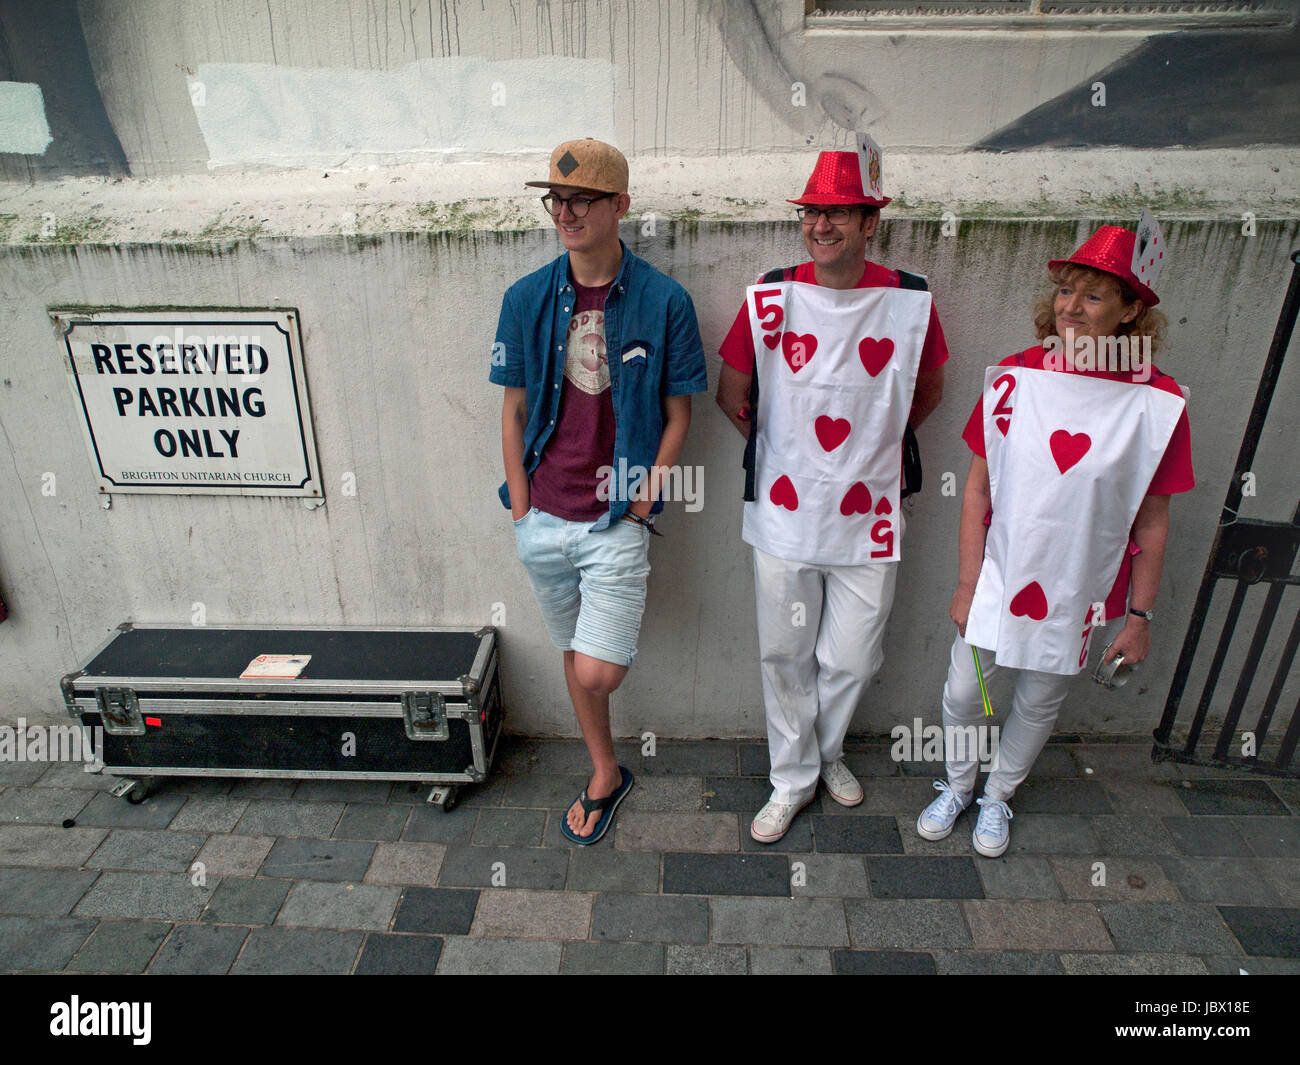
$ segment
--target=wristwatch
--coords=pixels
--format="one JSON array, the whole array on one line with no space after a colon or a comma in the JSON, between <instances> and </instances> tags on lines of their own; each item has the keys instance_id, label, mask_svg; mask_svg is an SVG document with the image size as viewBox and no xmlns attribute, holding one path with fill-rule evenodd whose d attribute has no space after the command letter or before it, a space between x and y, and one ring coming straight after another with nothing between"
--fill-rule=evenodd
<instances>
[{"instance_id":1,"label":"wristwatch","mask_svg":"<svg viewBox=\"0 0 1300 1065\"><path fill-rule=\"evenodd\" d=\"M1154 618L1155 614L1154 610L1141 611L1135 608L1130 608L1129 613L1143 618L1150 621Z\"/></svg>"}]
</instances>

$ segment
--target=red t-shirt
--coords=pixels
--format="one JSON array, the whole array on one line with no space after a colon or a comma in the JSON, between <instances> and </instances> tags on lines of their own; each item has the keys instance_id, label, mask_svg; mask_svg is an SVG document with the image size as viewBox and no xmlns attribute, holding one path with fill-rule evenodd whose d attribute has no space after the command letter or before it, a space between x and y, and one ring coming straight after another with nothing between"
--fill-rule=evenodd
<instances>
[{"instance_id":1,"label":"red t-shirt","mask_svg":"<svg viewBox=\"0 0 1300 1065\"><path fill-rule=\"evenodd\" d=\"M575 303L568 331L563 387L555 428L530 479L530 505L568 521L594 521L609 511L609 500L598 499L597 490L609 480L598 475L600 468L612 465L615 445L615 424L604 330L604 305L611 283L590 289L574 281Z\"/></svg>"},{"instance_id":2,"label":"red t-shirt","mask_svg":"<svg viewBox=\"0 0 1300 1065\"><path fill-rule=\"evenodd\" d=\"M1185 406L1147 491L1146 495L1173 495L1191 490L1195 485L1191 456L1189 420ZM1129 548L1125 553L1117 578L1106 601L1106 617L1108 621L1126 614L1132 558L1139 551L1130 536ZM982 391L962 434L964 440L975 454L986 459ZM1000 366L1022 365L1034 369L1044 369L1046 350L1040 345L1002 360ZM1152 365L1152 375L1146 384L1182 398L1183 394L1175 379L1160 372ZM1063 370L1116 381L1134 381L1135 373L1112 372L1103 370ZM991 510L985 518L986 526L991 520Z\"/></svg>"},{"instance_id":3,"label":"red t-shirt","mask_svg":"<svg viewBox=\"0 0 1300 1065\"><path fill-rule=\"evenodd\" d=\"M754 351L747 304L742 306L720 348L721 359L734 369L743 374L752 374L754 370ZM927 330L918 371L923 372L936 369L948 360L949 353L936 311L932 302ZM855 288L899 287L899 273L866 260L863 273ZM816 285L815 266L811 261L795 267L793 281Z\"/></svg>"}]
</instances>

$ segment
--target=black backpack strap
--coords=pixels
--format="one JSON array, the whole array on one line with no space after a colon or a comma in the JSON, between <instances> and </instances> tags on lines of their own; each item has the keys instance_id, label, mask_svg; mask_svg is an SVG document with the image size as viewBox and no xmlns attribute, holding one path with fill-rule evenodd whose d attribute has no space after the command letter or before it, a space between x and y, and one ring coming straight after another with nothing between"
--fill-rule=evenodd
<instances>
[{"instance_id":1,"label":"black backpack strap","mask_svg":"<svg viewBox=\"0 0 1300 1065\"><path fill-rule=\"evenodd\" d=\"M900 498L905 498L920 491L922 484L922 469L919 445L912 426L908 423L905 427L903 439L903 486L900 492ZM899 288L920 291L928 291L928 282L923 276L898 269Z\"/></svg>"},{"instance_id":2,"label":"black backpack strap","mask_svg":"<svg viewBox=\"0 0 1300 1065\"><path fill-rule=\"evenodd\" d=\"M745 473L744 501L749 502L756 501L756 450L758 430L759 380L756 354L754 367L751 376L748 400L750 429L742 462ZM764 284L782 283L794 279L795 266L772 269L762 276L759 283Z\"/></svg>"},{"instance_id":3,"label":"black backpack strap","mask_svg":"<svg viewBox=\"0 0 1300 1065\"><path fill-rule=\"evenodd\" d=\"M899 276L899 287L905 289L924 291L928 291L928 283L925 277L899 269L897 272Z\"/></svg>"}]
</instances>

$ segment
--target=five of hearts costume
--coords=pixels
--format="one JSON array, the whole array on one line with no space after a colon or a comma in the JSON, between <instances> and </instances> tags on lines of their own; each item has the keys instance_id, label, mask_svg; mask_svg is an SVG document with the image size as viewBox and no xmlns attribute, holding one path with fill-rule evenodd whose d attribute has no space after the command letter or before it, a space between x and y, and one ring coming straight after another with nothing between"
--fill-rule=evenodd
<instances>
[{"instance_id":1,"label":"five of hearts costume","mask_svg":"<svg viewBox=\"0 0 1300 1065\"><path fill-rule=\"evenodd\" d=\"M880 666L884 628L892 603L904 524L899 498L902 442L918 372L939 368L949 355L929 292L900 288L898 273L867 261L856 289L838 290L817 286L812 262L796 267L790 280L752 286L719 352L725 362L741 373L758 375L760 399L755 413L755 499L745 504L743 539L754 548L758 627L771 765L772 801L799 806L814 794L822 765L841 758L843 740L864 687Z\"/></svg>"}]
</instances>

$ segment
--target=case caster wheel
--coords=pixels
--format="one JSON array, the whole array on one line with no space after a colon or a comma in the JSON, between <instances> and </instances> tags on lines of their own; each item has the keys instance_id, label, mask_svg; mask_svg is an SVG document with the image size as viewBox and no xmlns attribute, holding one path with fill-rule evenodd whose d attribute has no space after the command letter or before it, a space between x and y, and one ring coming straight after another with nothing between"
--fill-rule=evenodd
<instances>
[{"instance_id":1,"label":"case caster wheel","mask_svg":"<svg viewBox=\"0 0 1300 1065\"><path fill-rule=\"evenodd\" d=\"M451 812L457 804L459 796L459 787L454 785L443 785L432 788L426 802L438 805L445 814Z\"/></svg>"},{"instance_id":2,"label":"case caster wheel","mask_svg":"<svg viewBox=\"0 0 1300 1065\"><path fill-rule=\"evenodd\" d=\"M135 805L142 803L148 796L153 782L151 778L139 779L139 780L127 778L122 780L113 788L111 793L115 796L125 798L128 803Z\"/></svg>"}]
</instances>

